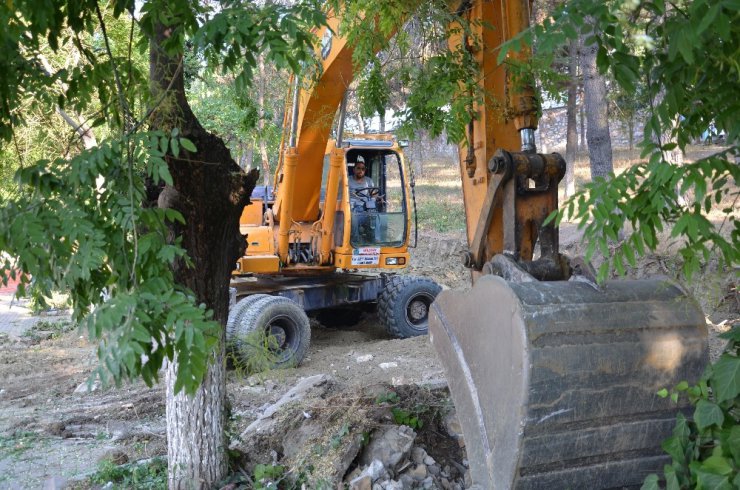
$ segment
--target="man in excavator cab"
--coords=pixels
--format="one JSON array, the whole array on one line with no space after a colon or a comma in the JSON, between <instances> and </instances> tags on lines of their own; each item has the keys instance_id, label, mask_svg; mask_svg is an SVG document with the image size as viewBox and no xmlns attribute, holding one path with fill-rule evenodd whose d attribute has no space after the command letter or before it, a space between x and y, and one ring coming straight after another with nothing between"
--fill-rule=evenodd
<instances>
[{"instance_id":1,"label":"man in excavator cab","mask_svg":"<svg viewBox=\"0 0 740 490\"><path fill-rule=\"evenodd\" d=\"M367 175L368 171L367 165L363 157L359 155L353 167L353 175L348 180L349 195L352 215L351 219L352 227L351 239L353 243L374 244L380 241L380 231L378 211L378 206L380 199L380 191L371 178Z\"/></svg>"}]
</instances>

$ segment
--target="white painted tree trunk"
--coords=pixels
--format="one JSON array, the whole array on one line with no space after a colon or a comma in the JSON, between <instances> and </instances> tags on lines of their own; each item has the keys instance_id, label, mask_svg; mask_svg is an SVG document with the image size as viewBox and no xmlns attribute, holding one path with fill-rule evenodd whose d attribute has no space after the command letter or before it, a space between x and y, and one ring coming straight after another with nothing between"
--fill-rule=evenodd
<instances>
[{"instance_id":1,"label":"white painted tree trunk","mask_svg":"<svg viewBox=\"0 0 740 490\"><path fill-rule=\"evenodd\" d=\"M168 489L173 490L187 490L212 488L227 472L225 426L225 376L224 355L222 350L209 367L202 384L194 395L190 396L182 392L174 396L174 387L177 369L177 361L166 363L166 384L167 388L166 409L168 453Z\"/></svg>"}]
</instances>

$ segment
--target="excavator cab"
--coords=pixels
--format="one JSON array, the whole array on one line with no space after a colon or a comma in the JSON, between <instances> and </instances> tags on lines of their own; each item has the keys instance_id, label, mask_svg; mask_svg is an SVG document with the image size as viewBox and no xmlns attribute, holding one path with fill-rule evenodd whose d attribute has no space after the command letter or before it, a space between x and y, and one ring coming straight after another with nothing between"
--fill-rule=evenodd
<instances>
[{"instance_id":1,"label":"excavator cab","mask_svg":"<svg viewBox=\"0 0 740 490\"><path fill-rule=\"evenodd\" d=\"M353 250L369 247L404 248L407 243L409 217L407 201L408 197L402 155L394 146L393 141L361 140L350 140L346 156L347 195L350 212L350 224L349 245Z\"/></svg>"}]
</instances>

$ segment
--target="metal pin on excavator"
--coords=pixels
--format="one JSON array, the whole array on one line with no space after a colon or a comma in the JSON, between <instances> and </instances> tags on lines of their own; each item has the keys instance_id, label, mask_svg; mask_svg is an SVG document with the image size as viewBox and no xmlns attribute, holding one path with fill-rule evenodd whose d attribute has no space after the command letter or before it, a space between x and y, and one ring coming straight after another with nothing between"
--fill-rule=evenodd
<instances>
[{"instance_id":1,"label":"metal pin on excavator","mask_svg":"<svg viewBox=\"0 0 740 490\"><path fill-rule=\"evenodd\" d=\"M659 446L674 426L676 411L686 408L654 395L659 389L698 379L707 362L707 334L703 313L681 286L667 279L609 281L598 287L588 278L589 265L560 254L558 226L543 221L558 205L557 187L566 167L560 154L536 154L537 105L532 90L515 86L507 63L497 64L498 47L528 27L529 0L467 0L451 7L468 18L476 43L459 34L450 40L450 46L470 49L480 67L483 103L476 104L466 144L460 147L460 165L469 249L464 258L475 286L465 293L442 291L428 280L349 271L366 268L402 268L408 261L410 185L400 149L391 138L353 140L328 143L332 117L353 77L350 45L327 29L322 32L322 77L309 89L296 88L291 138L278 173L276 194L247 207L242 220L250 244L234 282L241 299L232 310L227 331L237 349L240 329L264 329L277 337L286 361L299 361L308 345L308 322L298 305L308 309L377 301L380 316L390 332L403 337L427 332L443 365L463 430L473 483L484 489L579 489L639 487L647 474L659 471L668 460ZM359 216L350 205L349 170L359 155L376 166L372 176L385 202ZM374 224L361 238L355 218L372 219ZM330 14L328 23L335 33L339 20ZM526 49L509 55L525 61ZM395 192L396 205L388 203Z\"/></svg>"}]
</instances>

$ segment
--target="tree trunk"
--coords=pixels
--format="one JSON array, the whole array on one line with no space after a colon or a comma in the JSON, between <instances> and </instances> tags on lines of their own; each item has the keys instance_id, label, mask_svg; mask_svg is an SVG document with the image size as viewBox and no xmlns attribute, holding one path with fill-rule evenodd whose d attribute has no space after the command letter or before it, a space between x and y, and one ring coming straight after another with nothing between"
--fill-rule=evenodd
<instances>
[{"instance_id":1,"label":"tree trunk","mask_svg":"<svg viewBox=\"0 0 740 490\"><path fill-rule=\"evenodd\" d=\"M359 132L362 134L366 134L366 131L365 122L361 114L358 111L358 122Z\"/></svg>"},{"instance_id":2,"label":"tree trunk","mask_svg":"<svg viewBox=\"0 0 740 490\"><path fill-rule=\"evenodd\" d=\"M598 45L594 43L583 47L581 56L584 84L585 109L587 121L587 139L592 180L598 177L608 178L613 171L611 141L609 129L606 82L604 78L598 71L596 64ZM590 24L594 25L593 19L586 19Z\"/></svg>"},{"instance_id":3,"label":"tree trunk","mask_svg":"<svg viewBox=\"0 0 740 490\"><path fill-rule=\"evenodd\" d=\"M575 194L575 174L574 170L576 161L578 144L577 107L578 77L577 71L578 63L578 40L571 40L569 47L569 78L567 108L567 129L566 152L565 196L569 197Z\"/></svg>"},{"instance_id":4,"label":"tree trunk","mask_svg":"<svg viewBox=\"0 0 740 490\"><path fill-rule=\"evenodd\" d=\"M169 57L161 47L171 30L159 24L150 45L150 84L154 101L161 101L150 121L153 128L168 131L176 127L199 148L194 155L182 149L178 159L168 154L167 159L174 185L165 187L158 199L158 207L178 209L185 216L186 224L172 229L173 233L182 237L182 243L195 267L189 267L181 260L172 264L176 281L194 292L196 299L214 312L214 320L224 325L228 315L229 279L237 258L243 253L246 243L239 233L238 220L258 177L258 172L244 174L232 158L223 141L204 130L192 112L185 96L181 56ZM225 374L223 330L203 382L194 395L174 394L175 374L178 368L177 358L168 363L166 377L167 390L168 484L170 489L210 488L226 475L227 467L226 451L227 443L224 431Z\"/></svg>"},{"instance_id":5,"label":"tree trunk","mask_svg":"<svg viewBox=\"0 0 740 490\"><path fill-rule=\"evenodd\" d=\"M580 91L581 96L580 99L579 111L580 127L580 137L579 150L583 151L587 148L586 137L586 127L585 104L585 95L583 90L583 86L581 84Z\"/></svg>"},{"instance_id":6,"label":"tree trunk","mask_svg":"<svg viewBox=\"0 0 740 490\"><path fill-rule=\"evenodd\" d=\"M385 131L385 111L381 112L383 113L379 113L379 126L380 124L379 131L380 133L384 133Z\"/></svg>"},{"instance_id":7,"label":"tree trunk","mask_svg":"<svg viewBox=\"0 0 740 490\"><path fill-rule=\"evenodd\" d=\"M260 55L259 62L260 81L258 85L258 95L259 115L260 115L258 123L259 135L259 150L261 158L263 175L263 184L268 187L270 174L269 159L266 146L265 125L265 72L264 57Z\"/></svg>"}]
</instances>

